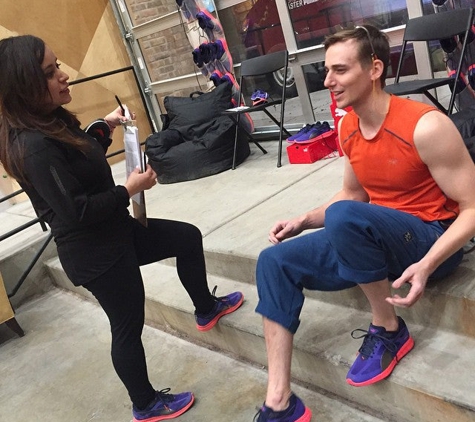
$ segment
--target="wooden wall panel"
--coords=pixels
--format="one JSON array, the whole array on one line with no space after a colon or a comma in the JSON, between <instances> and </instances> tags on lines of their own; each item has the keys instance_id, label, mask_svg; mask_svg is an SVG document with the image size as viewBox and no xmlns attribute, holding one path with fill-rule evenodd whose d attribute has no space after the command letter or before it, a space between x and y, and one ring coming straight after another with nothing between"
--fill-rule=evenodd
<instances>
[{"instance_id":1,"label":"wooden wall panel","mask_svg":"<svg viewBox=\"0 0 475 422\"><path fill-rule=\"evenodd\" d=\"M95 75L131 65L127 52L110 4L108 0L0 0L0 38L16 35L31 34L41 37L55 53L62 65L62 69L68 73L71 81L76 79ZM96 118L103 117L117 106L114 96L116 94L136 113L140 136L143 141L151 131L135 80L130 72L71 86L73 100L67 108L76 113L84 126ZM116 130L110 152L123 148L121 130ZM119 156L110 162L122 161L124 156Z\"/></svg>"}]
</instances>

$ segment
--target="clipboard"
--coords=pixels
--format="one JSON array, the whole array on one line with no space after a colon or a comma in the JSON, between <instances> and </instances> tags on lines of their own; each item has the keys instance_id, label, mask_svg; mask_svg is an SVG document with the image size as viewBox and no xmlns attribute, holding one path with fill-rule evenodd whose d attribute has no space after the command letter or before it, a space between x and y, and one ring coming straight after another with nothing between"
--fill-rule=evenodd
<instances>
[{"instance_id":1,"label":"clipboard","mask_svg":"<svg viewBox=\"0 0 475 422\"><path fill-rule=\"evenodd\" d=\"M126 163L126 178L138 167L140 168L142 172L146 169L145 155L142 151L139 139L138 129L134 122L131 118L130 113L126 106L121 104L117 96L116 97L125 117L127 117L127 121L122 123L124 134L125 164ZM131 197L133 215L142 225L147 226L147 217L144 190Z\"/></svg>"}]
</instances>

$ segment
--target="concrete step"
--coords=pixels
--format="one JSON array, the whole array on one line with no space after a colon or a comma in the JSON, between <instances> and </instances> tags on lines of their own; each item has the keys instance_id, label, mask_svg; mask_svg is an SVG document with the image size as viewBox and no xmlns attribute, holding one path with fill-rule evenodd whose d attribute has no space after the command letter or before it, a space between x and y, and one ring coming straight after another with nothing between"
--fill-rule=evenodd
<instances>
[{"instance_id":1,"label":"concrete step","mask_svg":"<svg viewBox=\"0 0 475 422\"><path fill-rule=\"evenodd\" d=\"M397 310L407 322L421 325L431 328L449 330L475 339L475 291L475 252L466 254L461 264L453 274L441 280L429 282L424 295L414 307ZM226 253L206 251L207 269L209 273L226 277L229 272L232 278L241 282L255 284L255 269L257 261L257 256L242 256L234 252ZM370 310L368 301L359 287L335 292L306 291L306 296L332 304L368 311ZM405 296L409 289L409 284L398 290L398 294Z\"/></svg>"},{"instance_id":2,"label":"concrete step","mask_svg":"<svg viewBox=\"0 0 475 422\"><path fill-rule=\"evenodd\" d=\"M370 313L355 308L329 303L308 297L302 311L302 323L295 337L292 375L295 379L318 389L322 389L366 408L387 419L424 422L447 421L467 422L475 420L475 382L472 375L475 368L473 353L475 349L475 339L439 328L429 328L422 325L408 324L417 345L388 379L376 385L364 388L351 387L345 383L346 374L361 343L351 338L350 333L355 328L366 329L371 319ZM166 330L172 330L189 339L232 354L240 358L262 366L266 366L266 355L260 316L254 312L257 301L256 289L253 285L210 275L209 286L218 285L218 296L238 289L244 292L245 302L239 311L227 316L210 332L202 333L196 330L191 302L177 279L176 272L172 266L156 263L141 268L146 288L146 315L148 323ZM59 286L70 286L58 263L50 262L49 268Z\"/></svg>"},{"instance_id":3,"label":"concrete step","mask_svg":"<svg viewBox=\"0 0 475 422\"><path fill-rule=\"evenodd\" d=\"M334 160L322 160L319 164L318 170L296 180L289 177L289 184L282 189L276 190L263 201L254 205L241 213L225 220L225 224L206 230L209 225L204 224L204 244L208 273L248 283L255 284L255 268L259 252L269 246L268 231L275 221L299 215L330 199L341 188L344 160ZM409 322L436 329L440 328L475 338L475 254L473 252L466 255L461 265L452 276L440 281L429 284L423 297L416 306L406 310L402 310L401 315ZM367 300L359 289L350 289L337 293L307 292L308 296L326 302L369 311ZM262 187L259 183L257 188L266 189L273 182L275 175L262 177ZM216 186L211 195L217 190L222 196L222 201L226 201L226 194ZM207 203L216 204L219 199L213 196ZM249 191L256 190L256 182L249 187ZM232 207L240 206L232 201ZM210 216L214 214L209 210Z\"/></svg>"},{"instance_id":4,"label":"concrete step","mask_svg":"<svg viewBox=\"0 0 475 422\"><path fill-rule=\"evenodd\" d=\"M16 316L27 334L19 339L4 325L0 325L0 366L1 380L0 409L4 410L0 420L61 422L65 421L126 422L131 421L131 405L126 391L114 372L110 359L110 331L107 319L100 307L71 293L56 289L19 307ZM264 397L266 385L266 373L262 369L236 360L229 356L189 342L146 325L143 334L144 346L146 350L150 379L157 389L172 387L172 392L193 391L196 399L192 408L177 419L181 422L251 422ZM313 411L313 421L340 422L383 422L388 420L372 416L360 410L355 406L295 384L293 389Z\"/></svg>"}]
</instances>

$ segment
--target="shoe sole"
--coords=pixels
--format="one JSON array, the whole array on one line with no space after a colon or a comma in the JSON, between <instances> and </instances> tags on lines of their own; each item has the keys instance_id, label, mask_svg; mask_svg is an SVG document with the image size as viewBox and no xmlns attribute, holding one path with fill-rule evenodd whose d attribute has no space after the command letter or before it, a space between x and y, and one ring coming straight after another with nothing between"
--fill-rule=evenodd
<instances>
[{"instance_id":1,"label":"shoe sole","mask_svg":"<svg viewBox=\"0 0 475 422\"><path fill-rule=\"evenodd\" d=\"M305 407L305 411L303 415L298 419L294 422L310 422L312 417L312 413L310 409L307 407Z\"/></svg>"},{"instance_id":2,"label":"shoe sole","mask_svg":"<svg viewBox=\"0 0 475 422\"><path fill-rule=\"evenodd\" d=\"M232 307L229 308L216 315L207 325L203 326L197 325L198 330L203 332L211 330L216 324L220 318L235 311L236 310L242 305L244 298L242 294L240 301Z\"/></svg>"},{"instance_id":3,"label":"shoe sole","mask_svg":"<svg viewBox=\"0 0 475 422\"><path fill-rule=\"evenodd\" d=\"M190 402L184 407L178 411L172 414L161 416L153 417L145 419L139 419L133 418L133 422L158 422L160 421L172 419L177 417L181 415L187 411L193 404L195 399L194 395L192 393L192 398Z\"/></svg>"},{"instance_id":4,"label":"shoe sole","mask_svg":"<svg viewBox=\"0 0 475 422\"><path fill-rule=\"evenodd\" d=\"M346 380L348 384L354 386L358 387L363 386L367 386L373 384L382 380L389 376L393 370L400 360L412 350L414 346L414 341L411 335L398 352L391 362L389 366L385 370L375 377L366 381L362 382L355 382L348 378Z\"/></svg>"},{"instance_id":5,"label":"shoe sole","mask_svg":"<svg viewBox=\"0 0 475 422\"><path fill-rule=\"evenodd\" d=\"M286 139L287 143L292 144L296 142L295 139L288 139L290 138Z\"/></svg>"},{"instance_id":6,"label":"shoe sole","mask_svg":"<svg viewBox=\"0 0 475 422\"><path fill-rule=\"evenodd\" d=\"M256 106L268 103L268 100L266 99L262 99L258 100L254 100L252 104L252 106Z\"/></svg>"}]
</instances>

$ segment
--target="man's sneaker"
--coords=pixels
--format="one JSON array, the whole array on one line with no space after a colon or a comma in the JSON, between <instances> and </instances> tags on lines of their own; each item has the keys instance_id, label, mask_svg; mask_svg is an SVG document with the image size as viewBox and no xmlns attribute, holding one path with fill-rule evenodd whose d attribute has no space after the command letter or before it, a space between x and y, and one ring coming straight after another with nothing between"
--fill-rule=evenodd
<instances>
[{"instance_id":1,"label":"man's sneaker","mask_svg":"<svg viewBox=\"0 0 475 422\"><path fill-rule=\"evenodd\" d=\"M314 142L318 140L323 139L329 136L331 136L332 132L331 128L327 121L317 122L305 133L295 138L294 139L294 143L305 144Z\"/></svg>"},{"instance_id":2,"label":"man's sneaker","mask_svg":"<svg viewBox=\"0 0 475 422\"><path fill-rule=\"evenodd\" d=\"M411 351L414 345L414 340L410 335L404 320L398 316L399 324L398 332L387 332L385 328L370 324L368 332L360 329L354 330L351 334L354 339L365 337L357 357L350 369L347 376L347 383L354 386L364 386L373 384L389 376L398 362L408 353ZM360 331L366 333L361 336L355 337L354 333Z\"/></svg>"},{"instance_id":3,"label":"man's sneaker","mask_svg":"<svg viewBox=\"0 0 475 422\"><path fill-rule=\"evenodd\" d=\"M266 92L262 90L258 89L252 93L251 97L252 105L255 106L263 104L268 102L269 94Z\"/></svg>"},{"instance_id":4,"label":"man's sneaker","mask_svg":"<svg viewBox=\"0 0 475 422\"><path fill-rule=\"evenodd\" d=\"M217 287L216 285L212 292L213 299L215 300L215 304L211 312L206 315L195 313L195 318L197 325L197 329L200 331L207 331L213 328L221 317L225 315L233 312L241 306L243 302L243 294L240 292L235 292L223 297L216 297L215 294Z\"/></svg>"},{"instance_id":5,"label":"man's sneaker","mask_svg":"<svg viewBox=\"0 0 475 422\"><path fill-rule=\"evenodd\" d=\"M194 401L194 395L190 392L180 393L175 395L167 393L171 390L168 388L156 392L155 401L150 404L145 410L139 410L133 407L133 422L156 422L164 420L172 419L179 416L188 410L192 405Z\"/></svg>"},{"instance_id":6,"label":"man's sneaker","mask_svg":"<svg viewBox=\"0 0 475 422\"><path fill-rule=\"evenodd\" d=\"M292 394L289 400L289 407L282 411L275 411L268 407L264 404L257 413L254 418L254 422L309 422L311 419L312 413L310 409L305 406L301 399L294 394Z\"/></svg>"}]
</instances>

